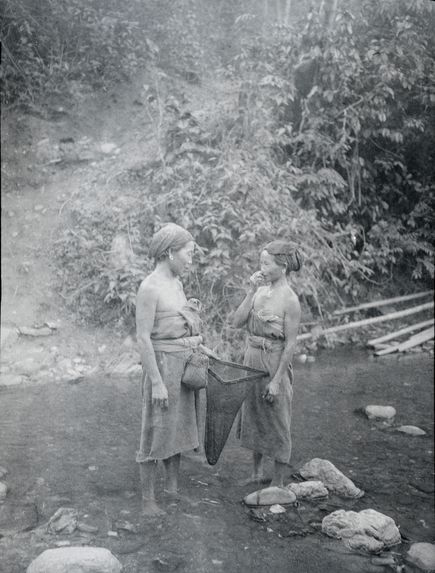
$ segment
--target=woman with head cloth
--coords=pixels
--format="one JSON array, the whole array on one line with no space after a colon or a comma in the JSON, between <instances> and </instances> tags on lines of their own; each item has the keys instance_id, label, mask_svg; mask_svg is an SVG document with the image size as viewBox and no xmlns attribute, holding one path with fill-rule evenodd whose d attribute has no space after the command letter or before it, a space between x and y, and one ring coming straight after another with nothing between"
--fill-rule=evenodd
<instances>
[{"instance_id":1,"label":"woman with head cloth","mask_svg":"<svg viewBox=\"0 0 435 573\"><path fill-rule=\"evenodd\" d=\"M136 319L137 337L144 374L142 386L142 423L139 449L136 459L139 464L142 486L143 511L147 515L157 515L163 513L156 502L154 490L158 460L163 460L166 472L166 492L174 495L177 491L180 453L197 448L199 444L194 391L181 383L187 360L195 348L207 351L201 344L202 338L199 333L200 321L197 310L196 299L187 300L179 277L191 266L194 249L194 241L192 235L180 226L171 223L166 225L152 237L150 253L156 264L154 271L141 283L137 296L136 307Z\"/></svg>"},{"instance_id":2,"label":"woman with head cloth","mask_svg":"<svg viewBox=\"0 0 435 573\"><path fill-rule=\"evenodd\" d=\"M268 372L268 377L253 385L242 407L239 428L239 434L241 445L253 451L253 473L250 482L263 483L263 455L274 458L274 473L271 485L283 486L284 475L291 456L291 436L290 429L293 386L293 374L291 362L294 350L301 314L298 297L288 283L288 275L293 271L299 271L303 261L298 250L285 241L277 240L268 244L261 253L260 261L261 269L250 277L249 287L246 297L234 314L233 321L236 328L247 324L249 334L244 364Z\"/></svg>"}]
</instances>

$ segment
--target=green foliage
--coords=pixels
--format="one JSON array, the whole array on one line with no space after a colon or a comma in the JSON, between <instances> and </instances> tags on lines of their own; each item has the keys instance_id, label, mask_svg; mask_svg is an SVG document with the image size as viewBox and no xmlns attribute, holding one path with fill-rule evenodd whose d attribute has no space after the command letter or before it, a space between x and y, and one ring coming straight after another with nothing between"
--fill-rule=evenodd
<instances>
[{"instance_id":1,"label":"green foliage","mask_svg":"<svg viewBox=\"0 0 435 573\"><path fill-rule=\"evenodd\" d=\"M188 293L206 303L208 328L228 352L237 352L241 342L225 321L229 312L241 300L248 275L257 268L260 246L272 238L283 237L298 243L305 256L304 270L291 278L307 314L321 315L344 298L358 298L369 286L399 290L410 281L430 282L433 277L432 225L435 136L431 125L434 90L432 25L434 9L422 2L376 2L372 0L356 6L355 13L339 9L331 15L313 9L295 28L278 27L259 37L251 15L241 16L233 26L238 31L240 53L225 74L239 85L238 99L232 106L213 111L211 120L201 120L176 92L166 99L158 92L146 100L151 116L158 118L161 136L161 160L145 166L142 172L123 174L103 210L83 212L80 201L75 208L76 220L60 241L57 249L64 268L65 296L81 308L86 316L102 318L107 307L118 316L133 313L135 293L142 277L151 267L146 248L154 231L165 221L175 221L191 230L201 248L187 286ZM122 268L114 268L107 253L114 237L122 231L128 236L135 258ZM196 46L189 52L189 41L196 41L192 31L191 38L179 37L180 62L192 69L199 62ZM93 291L76 289L93 281Z\"/></svg>"},{"instance_id":2,"label":"green foliage","mask_svg":"<svg viewBox=\"0 0 435 573\"><path fill-rule=\"evenodd\" d=\"M93 0L85 3L81 0L58 1L54 0L5 0L3 16L0 31L3 49L2 66L2 97L5 104L16 100L33 101L47 94L64 90L68 81L72 79L88 82L94 87L101 87L111 82L128 79L141 66L153 57L152 48L143 33L133 11L119 4L116 0L105 1Z\"/></svg>"}]
</instances>

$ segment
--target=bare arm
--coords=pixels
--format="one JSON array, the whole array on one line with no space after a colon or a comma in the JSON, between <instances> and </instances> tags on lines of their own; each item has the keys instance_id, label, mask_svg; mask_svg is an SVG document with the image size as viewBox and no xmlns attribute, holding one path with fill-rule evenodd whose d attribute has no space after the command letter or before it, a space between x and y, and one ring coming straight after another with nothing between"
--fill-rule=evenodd
<instances>
[{"instance_id":1,"label":"bare arm","mask_svg":"<svg viewBox=\"0 0 435 573\"><path fill-rule=\"evenodd\" d=\"M292 359L296 343L296 339L299 327L301 312L299 301L296 299L290 300L285 310L284 321L285 346L281 356L280 362L277 370L272 380L270 381L265 390L265 397L269 402L273 401L273 397L279 393L279 388L280 382L288 367Z\"/></svg>"},{"instance_id":2,"label":"bare arm","mask_svg":"<svg viewBox=\"0 0 435 573\"><path fill-rule=\"evenodd\" d=\"M234 313L232 319L233 326L240 327L247 323L250 311L251 311L255 294L258 286L263 283L263 278L261 272L258 271L250 277L249 284L249 288L246 295L244 299L238 308Z\"/></svg>"},{"instance_id":3,"label":"bare arm","mask_svg":"<svg viewBox=\"0 0 435 573\"><path fill-rule=\"evenodd\" d=\"M167 407L168 403L168 393L162 379L158 368L155 354L151 339L151 334L154 322L157 304L158 294L156 290L146 285L142 284L137 294L136 307L136 318L137 340L142 363L145 371L151 382L152 388L152 402L163 407Z\"/></svg>"}]
</instances>

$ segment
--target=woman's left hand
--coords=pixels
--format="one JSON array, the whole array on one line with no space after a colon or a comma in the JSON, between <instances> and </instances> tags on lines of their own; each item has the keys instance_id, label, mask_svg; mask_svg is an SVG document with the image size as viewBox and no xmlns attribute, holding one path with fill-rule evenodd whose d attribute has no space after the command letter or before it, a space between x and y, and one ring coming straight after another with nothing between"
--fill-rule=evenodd
<instances>
[{"instance_id":1,"label":"woman's left hand","mask_svg":"<svg viewBox=\"0 0 435 573\"><path fill-rule=\"evenodd\" d=\"M264 392L262 396L268 403L272 404L275 398L278 394L279 389L279 385L276 381L272 380L267 384L267 385Z\"/></svg>"}]
</instances>

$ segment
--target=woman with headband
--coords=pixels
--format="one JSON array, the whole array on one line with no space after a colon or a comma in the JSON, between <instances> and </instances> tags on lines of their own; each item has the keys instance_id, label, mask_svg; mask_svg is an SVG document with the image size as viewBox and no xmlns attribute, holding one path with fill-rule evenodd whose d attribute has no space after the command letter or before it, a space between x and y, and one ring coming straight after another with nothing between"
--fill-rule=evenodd
<instances>
[{"instance_id":1,"label":"woman with headband","mask_svg":"<svg viewBox=\"0 0 435 573\"><path fill-rule=\"evenodd\" d=\"M260 269L250 277L248 293L234 315L233 322L236 327L247 325L249 335L244 361L245 365L269 372L269 376L252 385L248 396L243 404L239 424L239 435L242 446L253 451L253 471L250 482L264 483L263 466L263 456L270 456L274 461L274 473L271 485L283 486L286 468L291 456L291 410L293 390L293 379L292 360L301 314L299 301L288 280L290 273L299 271L302 265L302 258L298 250L291 244L285 241L277 240L265 246L260 257Z\"/></svg>"}]
</instances>

